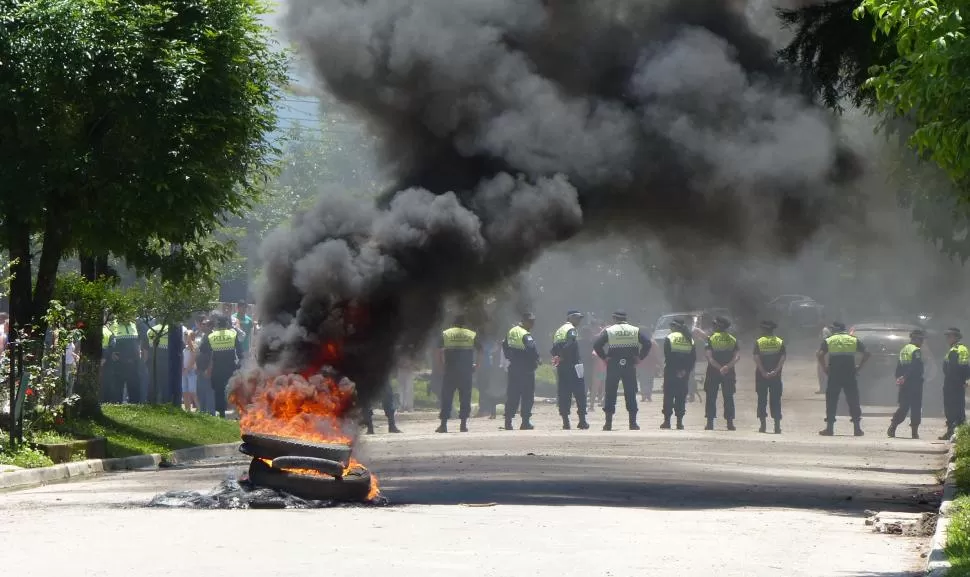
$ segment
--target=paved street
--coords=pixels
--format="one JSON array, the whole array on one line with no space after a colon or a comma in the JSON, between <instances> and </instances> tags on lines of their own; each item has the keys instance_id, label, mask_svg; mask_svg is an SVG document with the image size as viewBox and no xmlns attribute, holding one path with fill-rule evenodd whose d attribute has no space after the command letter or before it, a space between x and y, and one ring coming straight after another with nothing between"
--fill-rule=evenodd
<instances>
[{"instance_id":1,"label":"paved street","mask_svg":"<svg viewBox=\"0 0 970 577\"><path fill-rule=\"evenodd\" d=\"M791 362L786 381L784 435L757 434L753 394L741 373L738 432L702 431L703 410L699 402L689 406L688 431L659 431L659 400L641 404L641 431L621 430L603 433L601 413L596 413L591 431L561 431L553 406L541 406L534 431L497 431L500 420L474 419L471 434L433 435L433 415L413 415L402 423L406 434L368 437L359 454L379 476L393 506L385 508L344 508L309 511L203 511L147 509L142 506L154 495L169 490L205 490L244 469L244 460L210 462L179 469L128 472L82 481L0 494L0 551L19 576L73 574L114 576L225 575L234 577L365 572L411 577L435 574L478 576L542 575L563 576L717 575L726 577L799 576L889 577L918 574L929 539L874 534L864 524L865 510L912 512L933 510L938 471L943 467L946 444L934 440L943 424L931 418L923 426L924 440L885 439L888 408L866 407L865 438L853 438L847 418L839 421L835 439L815 435L822 424L822 395L815 395L814 370L809 362Z\"/></svg>"}]
</instances>

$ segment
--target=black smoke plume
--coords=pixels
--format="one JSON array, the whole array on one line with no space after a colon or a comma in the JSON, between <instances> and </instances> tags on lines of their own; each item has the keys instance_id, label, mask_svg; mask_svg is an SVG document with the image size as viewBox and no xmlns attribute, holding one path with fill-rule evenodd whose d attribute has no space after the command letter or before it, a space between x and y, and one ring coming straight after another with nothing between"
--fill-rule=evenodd
<instances>
[{"instance_id":1,"label":"black smoke plume","mask_svg":"<svg viewBox=\"0 0 970 577\"><path fill-rule=\"evenodd\" d=\"M439 321L445 299L489 288L531 263L546 247L578 235L627 234L634 245L646 236L659 241L688 273L706 251L720 248L769 256L793 253L812 235L856 168L851 154L841 149L835 122L802 95L765 40L749 29L737 2L713 0L287 0L286 29L329 92L355 109L382 140L382 160L396 172L398 184L372 206L327 197L268 239L264 247L266 278L259 299L263 329L259 363L284 371L308 370L326 362L354 380L364 401L378 393L400 348L422 341ZM342 342L339 359L321 357L325 343Z\"/></svg>"}]
</instances>

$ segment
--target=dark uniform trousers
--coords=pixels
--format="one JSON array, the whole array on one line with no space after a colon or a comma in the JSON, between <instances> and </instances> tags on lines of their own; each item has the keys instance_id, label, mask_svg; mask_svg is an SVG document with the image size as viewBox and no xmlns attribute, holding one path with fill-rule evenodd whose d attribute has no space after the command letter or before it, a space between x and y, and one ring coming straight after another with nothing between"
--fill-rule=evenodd
<instances>
[{"instance_id":1,"label":"dark uniform trousers","mask_svg":"<svg viewBox=\"0 0 970 577\"><path fill-rule=\"evenodd\" d=\"M446 368L443 376L441 402L439 419L443 420L450 419L452 411L455 391L459 394L459 419L468 419L471 412L471 401L474 376L474 371L467 368L454 370Z\"/></svg>"},{"instance_id":2,"label":"dark uniform trousers","mask_svg":"<svg viewBox=\"0 0 970 577\"><path fill-rule=\"evenodd\" d=\"M587 407L586 388L584 379L577 376L574 365L566 366L560 365L557 369L557 390L559 410L560 415L567 418L570 414L572 399L575 398L577 409L577 414L581 416L585 416L587 412Z\"/></svg>"},{"instance_id":3,"label":"dark uniform trousers","mask_svg":"<svg viewBox=\"0 0 970 577\"><path fill-rule=\"evenodd\" d=\"M139 370L139 360L135 358L129 359L123 358L117 361L110 361L106 364L107 374L105 399L112 403L122 403L125 388L127 388L129 403L141 403L141 382Z\"/></svg>"},{"instance_id":4,"label":"dark uniform trousers","mask_svg":"<svg viewBox=\"0 0 970 577\"><path fill-rule=\"evenodd\" d=\"M781 377L770 378L766 378L758 374L756 378L757 408L757 417L760 419L766 419L770 410L770 415L773 420L781 420L782 416L781 407L781 400L783 388Z\"/></svg>"},{"instance_id":5,"label":"dark uniform trousers","mask_svg":"<svg viewBox=\"0 0 970 577\"><path fill-rule=\"evenodd\" d=\"M513 364L508 367L508 377L507 396L505 408L505 418L513 418L521 404L521 418L526 419L531 418L535 392L535 370L530 367L521 368Z\"/></svg>"},{"instance_id":6,"label":"dark uniform trousers","mask_svg":"<svg viewBox=\"0 0 970 577\"><path fill-rule=\"evenodd\" d=\"M956 427L962 425L966 420L966 411L965 388L962 382L956 385L943 385L943 393L944 411L948 427Z\"/></svg>"},{"instance_id":7,"label":"dark uniform trousers","mask_svg":"<svg viewBox=\"0 0 970 577\"><path fill-rule=\"evenodd\" d=\"M226 391L228 382L235 370L234 368L229 370L213 367L211 375L211 386L213 391L215 408L218 414L224 417L227 406L227 400Z\"/></svg>"},{"instance_id":8,"label":"dark uniform trousers","mask_svg":"<svg viewBox=\"0 0 970 577\"><path fill-rule=\"evenodd\" d=\"M604 412L608 414L615 413L616 402L620 382L622 381L626 408L630 415L636 415L638 411L637 399L636 395L638 387L635 361L631 359L611 359L607 360L607 370L605 380L605 399L603 407Z\"/></svg>"},{"instance_id":9,"label":"dark uniform trousers","mask_svg":"<svg viewBox=\"0 0 970 577\"><path fill-rule=\"evenodd\" d=\"M690 374L680 377L672 375L665 375L663 383L663 413L664 417L669 419L672 413L681 418L685 415L686 409L685 405L688 392L688 382Z\"/></svg>"},{"instance_id":10,"label":"dark uniform trousers","mask_svg":"<svg viewBox=\"0 0 970 577\"><path fill-rule=\"evenodd\" d=\"M385 387L381 402L382 409L386 417L389 419L393 417L395 410L395 400L392 387L389 385ZM367 403L363 411L363 415L365 423L371 423L373 415L373 409L370 403Z\"/></svg>"},{"instance_id":11,"label":"dark uniform trousers","mask_svg":"<svg viewBox=\"0 0 970 577\"><path fill-rule=\"evenodd\" d=\"M909 413L911 424L913 427L920 425L921 419L923 388L924 383L921 380L916 382L907 382L899 387L898 396L898 408L892 418L892 423L897 425L903 422Z\"/></svg>"},{"instance_id":12,"label":"dark uniform trousers","mask_svg":"<svg viewBox=\"0 0 970 577\"><path fill-rule=\"evenodd\" d=\"M826 421L834 424L840 395L844 392L849 409L850 417L851 422L859 422L861 419L861 410L859 390L857 380L854 374L850 376L843 376L830 373L827 382L825 395L826 399Z\"/></svg>"},{"instance_id":13,"label":"dark uniform trousers","mask_svg":"<svg viewBox=\"0 0 970 577\"><path fill-rule=\"evenodd\" d=\"M722 393L724 408L724 418L732 421L735 417L735 410L734 395L736 391L736 377L734 373L723 375L717 370L709 366L706 374L704 386L706 400L705 417L708 419L715 419L717 411L717 397L719 389Z\"/></svg>"}]
</instances>

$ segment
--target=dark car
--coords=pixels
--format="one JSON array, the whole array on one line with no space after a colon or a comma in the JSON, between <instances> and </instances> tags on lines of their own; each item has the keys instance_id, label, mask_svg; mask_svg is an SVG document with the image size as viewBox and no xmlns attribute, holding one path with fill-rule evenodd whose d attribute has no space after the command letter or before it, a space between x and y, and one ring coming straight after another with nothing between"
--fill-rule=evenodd
<instances>
[{"instance_id":1,"label":"dark car","mask_svg":"<svg viewBox=\"0 0 970 577\"><path fill-rule=\"evenodd\" d=\"M898 388L895 383L895 371L900 351L910 340L911 331L925 328L909 322L892 320L856 323L851 327L849 332L860 339L872 357L859 376L860 395L863 404L876 405L894 405L897 401ZM943 344L941 335L934 331L927 331L927 336L922 348L925 368L924 407L935 407L935 393L940 387L940 362Z\"/></svg>"}]
</instances>

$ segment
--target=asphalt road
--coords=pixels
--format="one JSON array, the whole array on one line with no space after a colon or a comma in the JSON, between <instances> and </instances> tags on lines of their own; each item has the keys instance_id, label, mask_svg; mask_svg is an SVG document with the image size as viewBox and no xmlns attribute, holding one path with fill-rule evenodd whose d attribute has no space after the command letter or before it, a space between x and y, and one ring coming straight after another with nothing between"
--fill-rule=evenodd
<instances>
[{"instance_id":1,"label":"asphalt road","mask_svg":"<svg viewBox=\"0 0 970 577\"><path fill-rule=\"evenodd\" d=\"M704 432L701 404L690 405L686 431L659 431L659 401L640 404L642 431L601 432L602 414L594 414L592 431L562 431L552 405L539 406L535 431L498 431L499 420L473 419L470 434L434 435L434 415L412 415L402 420L403 435L378 434L363 441L359 455L379 477L392 505L385 508L350 507L310 511L212 511L145 509L152 496L168 490L205 490L244 470L244 460L209 462L186 468L113 474L94 479L0 494L0 561L21 576L64 574L119 576L231 575L235 577L364 572L409 577L436 574L483 576L535 575L564 576L718 575L723 577L802 576L888 577L918 574L929 539L876 534L864 525L865 510L911 512L934 510L947 445L934 439L943 425L935 418L925 422L923 440L885 438L889 408L866 407L866 437L853 438L848 421L840 420L834 439L815 434L822 425L822 395L816 395L812 364L791 362L786 380L784 434L757 434L753 395L741 372L738 431Z\"/></svg>"}]
</instances>

